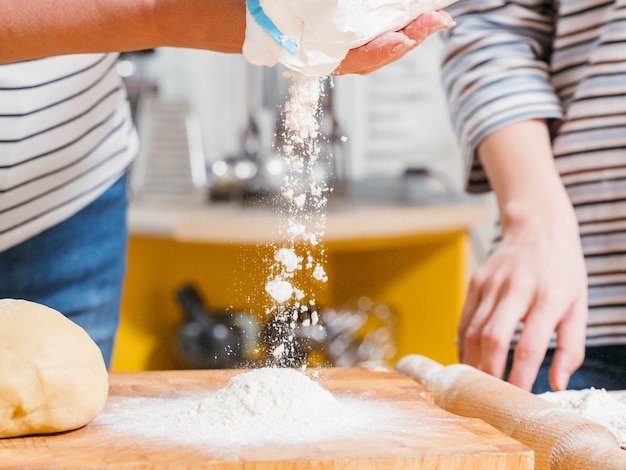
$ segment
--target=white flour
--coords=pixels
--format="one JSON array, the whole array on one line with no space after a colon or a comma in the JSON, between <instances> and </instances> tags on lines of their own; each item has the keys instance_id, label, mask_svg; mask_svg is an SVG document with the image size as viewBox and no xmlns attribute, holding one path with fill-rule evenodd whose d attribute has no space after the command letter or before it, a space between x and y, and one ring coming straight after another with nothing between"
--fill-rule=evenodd
<instances>
[{"instance_id":1,"label":"white flour","mask_svg":"<svg viewBox=\"0 0 626 470\"><path fill-rule=\"evenodd\" d=\"M288 168L283 184L282 196L286 204L286 222L283 228L284 244L275 248L275 256L265 287L271 299L271 305L266 309L268 315L274 318L275 336L270 354L280 366L298 366L301 358L295 358L298 354L293 343L294 331L298 323L316 324L318 318L314 291L311 287L311 281L325 283L328 279L323 266L325 251L320 242L325 230L327 194L329 190L325 178L320 178L320 158L329 156L321 155L319 130L320 100L324 78L287 72L286 76L290 78L289 98L283 110L285 129L280 147Z\"/></svg>"},{"instance_id":2,"label":"white flour","mask_svg":"<svg viewBox=\"0 0 626 470\"><path fill-rule=\"evenodd\" d=\"M616 437L621 447L626 448L626 395L614 393L610 393L603 389L590 388L581 390L568 390L556 392L549 392L538 395L551 402L556 403L587 418L607 427Z\"/></svg>"},{"instance_id":3,"label":"white flour","mask_svg":"<svg viewBox=\"0 0 626 470\"><path fill-rule=\"evenodd\" d=\"M284 446L309 445L337 439L356 439L365 434L372 436L388 434L390 429L398 428L404 419L403 413L386 404L373 401L338 399L305 374L293 369L281 368L260 368L234 376L226 387L210 393L178 395L165 398L125 397L110 397L107 406L92 424L109 428L116 433L155 439L160 442L198 446L214 456L237 457L249 449L260 448L269 444Z\"/></svg>"},{"instance_id":4,"label":"white flour","mask_svg":"<svg viewBox=\"0 0 626 470\"><path fill-rule=\"evenodd\" d=\"M278 277L267 282L266 286L266 290L276 302L282 303L285 302L291 298L294 292L294 288L290 282Z\"/></svg>"},{"instance_id":5,"label":"white flour","mask_svg":"<svg viewBox=\"0 0 626 470\"><path fill-rule=\"evenodd\" d=\"M207 397L200 401L197 409L190 410L188 418L199 423L211 416L211 426L221 433L234 433L239 436L249 433L260 434L271 440L276 439L271 435L283 433L285 429L304 428L322 429L325 425L344 421L344 409L331 393L324 389L320 385L303 374L292 369L280 368L262 368L233 377L228 386Z\"/></svg>"}]
</instances>

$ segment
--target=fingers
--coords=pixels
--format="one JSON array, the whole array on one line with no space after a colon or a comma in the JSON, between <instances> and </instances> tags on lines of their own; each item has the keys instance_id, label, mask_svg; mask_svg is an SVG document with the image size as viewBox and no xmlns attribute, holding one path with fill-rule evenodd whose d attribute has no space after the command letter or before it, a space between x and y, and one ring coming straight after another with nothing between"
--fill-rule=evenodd
<instances>
[{"instance_id":1,"label":"fingers","mask_svg":"<svg viewBox=\"0 0 626 470\"><path fill-rule=\"evenodd\" d=\"M435 32L449 29L455 25L455 23L450 15L444 11L434 11L430 12L425 12L404 28L401 30L405 35L419 43Z\"/></svg>"},{"instance_id":2,"label":"fingers","mask_svg":"<svg viewBox=\"0 0 626 470\"><path fill-rule=\"evenodd\" d=\"M510 272L504 274L498 271L497 264L493 263L477 273L472 279L459 326L459 351L461 361L499 378L503 378L512 339L518 324L522 321L524 325L514 352L513 364L508 378L509 382L525 390L531 389L550 343L553 332L557 331L557 346L551 370L551 385L555 390L565 388L570 376L580 365L584 356L585 333L587 313L586 291L582 290L568 308L567 298L545 290L532 278Z\"/></svg>"},{"instance_id":3,"label":"fingers","mask_svg":"<svg viewBox=\"0 0 626 470\"><path fill-rule=\"evenodd\" d=\"M481 370L501 379L505 372L507 359L513 337L520 320L526 316L533 299L533 293L532 286L528 283L523 284L519 282L515 285L508 285L503 290L503 295L492 311L488 324L483 327L481 342L482 359Z\"/></svg>"},{"instance_id":4,"label":"fingers","mask_svg":"<svg viewBox=\"0 0 626 470\"><path fill-rule=\"evenodd\" d=\"M535 380L544 358L549 345L552 334L556 325L551 322L550 308L537 303L528 314L527 318L514 351L513 363L508 380L511 384L515 385L525 390L530 391Z\"/></svg>"},{"instance_id":5,"label":"fingers","mask_svg":"<svg viewBox=\"0 0 626 470\"><path fill-rule=\"evenodd\" d=\"M454 23L448 13L436 11L424 13L400 31L384 33L361 47L350 50L342 62L332 75L343 75L349 73L365 75L396 61L401 58L420 43L427 37L435 32L452 27Z\"/></svg>"},{"instance_id":6,"label":"fingers","mask_svg":"<svg viewBox=\"0 0 626 470\"><path fill-rule=\"evenodd\" d=\"M475 367L480 368L482 361L483 353L481 347L481 340L483 328L489 317L497 298L498 292L498 288L490 288L485 286L479 276L475 276L472 280L468 297L471 302L466 303L462 317L459 332L459 342L462 362Z\"/></svg>"},{"instance_id":7,"label":"fingers","mask_svg":"<svg viewBox=\"0 0 626 470\"><path fill-rule=\"evenodd\" d=\"M550 379L551 385L555 390L565 388L572 372L580 366L584 357L586 321L587 317L586 290L581 292L569 306L557 297L550 297L546 294L538 295L534 306L528 314L519 340L514 353L513 365L509 377L509 382L525 390L531 389L550 343L551 336L556 330L557 336L557 348L553 357L550 372Z\"/></svg>"},{"instance_id":8,"label":"fingers","mask_svg":"<svg viewBox=\"0 0 626 470\"><path fill-rule=\"evenodd\" d=\"M500 277L495 271L483 280L480 273L472 279L459 330L461 357L462 362L478 368L499 378L503 377L511 341L518 323L526 314L532 302L534 289L532 282L524 282L522 277Z\"/></svg>"},{"instance_id":9,"label":"fingers","mask_svg":"<svg viewBox=\"0 0 626 470\"><path fill-rule=\"evenodd\" d=\"M480 292L480 286L475 275L471 280L466 298L461 315L461 317L457 333L457 342L459 358L464 363L469 364L464 343L467 335L467 331L472 321L474 313L477 309L481 299Z\"/></svg>"},{"instance_id":10,"label":"fingers","mask_svg":"<svg viewBox=\"0 0 626 470\"><path fill-rule=\"evenodd\" d=\"M586 330L588 314L587 298L586 293L579 297L563 320L557 328L557 344L550 369L549 374L549 378L550 384L553 390L557 391L565 389L573 372L580 367L584 359L585 351Z\"/></svg>"},{"instance_id":11,"label":"fingers","mask_svg":"<svg viewBox=\"0 0 626 470\"><path fill-rule=\"evenodd\" d=\"M417 42L407 37L403 32L390 32L379 36L363 46L350 50L340 65L333 73L333 75L341 75L349 73L354 73L364 75L383 67L397 60L403 56L415 46Z\"/></svg>"},{"instance_id":12,"label":"fingers","mask_svg":"<svg viewBox=\"0 0 626 470\"><path fill-rule=\"evenodd\" d=\"M459 332L459 338L462 345L461 361L499 378L503 377L510 345L518 323L523 319L524 325L514 352L513 364L508 378L509 382L525 390L531 390L548 348L553 332L557 332L557 345L550 370L550 385L555 390L565 389L571 375L583 362L585 350L585 339L588 311L585 290L581 293L569 308L557 299L536 291L530 283L523 285L503 284L498 286L475 283L469 293ZM558 314L567 311L564 316Z\"/></svg>"}]
</instances>

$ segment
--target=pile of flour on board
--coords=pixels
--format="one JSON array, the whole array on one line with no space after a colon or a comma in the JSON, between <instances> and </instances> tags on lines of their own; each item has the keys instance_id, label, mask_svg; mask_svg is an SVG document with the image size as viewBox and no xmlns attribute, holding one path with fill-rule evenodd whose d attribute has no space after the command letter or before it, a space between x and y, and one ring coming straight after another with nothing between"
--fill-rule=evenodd
<instances>
[{"instance_id":1,"label":"pile of flour on board","mask_svg":"<svg viewBox=\"0 0 626 470\"><path fill-rule=\"evenodd\" d=\"M298 324L305 326L317 325L319 318L314 291L310 288L328 280L324 267L325 250L320 240L325 232L327 198L329 191L326 175L320 175L321 159L333 157L322 153L322 139L319 133L319 118L321 114L320 100L325 77L305 76L292 71L284 73L291 81L288 100L283 111L284 132L277 137L280 142L278 150L284 155L287 167L282 189L286 220L281 230L284 240L275 246L275 252L265 288L271 299L266 311L267 315L274 320L274 337L270 352L276 364L284 366L298 366L294 340L294 331Z\"/></svg>"},{"instance_id":2,"label":"pile of flour on board","mask_svg":"<svg viewBox=\"0 0 626 470\"><path fill-rule=\"evenodd\" d=\"M374 401L336 398L307 375L294 369L267 367L240 373L232 378L225 387L213 392L170 396L166 398L128 397L111 396L107 406L93 423L111 429L114 433L145 437L176 445L195 445L215 456L234 457L250 448L260 448L268 444L284 446L310 445L339 438L358 439L358 435L386 435L393 429L397 429L404 418L402 413L389 405Z\"/></svg>"},{"instance_id":3,"label":"pile of flour on board","mask_svg":"<svg viewBox=\"0 0 626 470\"><path fill-rule=\"evenodd\" d=\"M607 427L616 437L621 447L626 449L626 394L615 392L608 392L603 389L590 388L581 390L568 390L556 392L549 392L538 395L551 402L556 403L589 419Z\"/></svg>"}]
</instances>

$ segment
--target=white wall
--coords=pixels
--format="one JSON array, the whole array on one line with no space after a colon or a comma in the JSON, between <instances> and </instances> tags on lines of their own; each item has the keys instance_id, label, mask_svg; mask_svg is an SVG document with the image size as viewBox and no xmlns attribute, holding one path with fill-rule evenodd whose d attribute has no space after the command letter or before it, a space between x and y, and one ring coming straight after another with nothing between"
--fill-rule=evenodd
<instances>
[{"instance_id":1,"label":"white wall","mask_svg":"<svg viewBox=\"0 0 626 470\"><path fill-rule=\"evenodd\" d=\"M151 61L150 73L159 86L160 95L165 98L185 98L189 100L193 109L201 119L204 135L205 150L207 159L211 160L240 151L240 136L245 120L246 109L245 104L246 79L245 74L245 64L239 55L221 54L206 51L185 49L163 48L157 50L155 58Z\"/></svg>"},{"instance_id":2,"label":"white wall","mask_svg":"<svg viewBox=\"0 0 626 470\"><path fill-rule=\"evenodd\" d=\"M341 125L348 140L350 171L352 177L361 178L373 175L396 176L408 166L427 166L445 174L461 185L461 164L455 138L450 127L444 95L440 83L439 65L441 50L441 40L434 35L401 60L367 76L346 76L334 78L335 106ZM240 151L240 138L246 123L246 66L241 56L190 50L164 48L158 51L150 66L151 74L157 79L163 96L187 97L203 123L206 157L211 160Z\"/></svg>"},{"instance_id":3,"label":"white wall","mask_svg":"<svg viewBox=\"0 0 626 470\"><path fill-rule=\"evenodd\" d=\"M338 93L338 114L350 133L354 176L359 177L375 174L394 175L402 172L406 166L426 166L444 172L460 184L461 176L461 166L457 144L449 121L444 93L441 85L439 67L442 43L436 35L427 40L402 59L365 77L352 75L336 78L336 86Z\"/></svg>"}]
</instances>

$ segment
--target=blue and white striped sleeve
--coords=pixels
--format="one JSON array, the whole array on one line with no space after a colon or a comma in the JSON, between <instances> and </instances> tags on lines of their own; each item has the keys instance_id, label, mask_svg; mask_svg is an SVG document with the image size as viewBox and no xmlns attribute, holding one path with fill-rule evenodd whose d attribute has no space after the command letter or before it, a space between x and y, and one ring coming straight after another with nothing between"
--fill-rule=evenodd
<instances>
[{"instance_id":1,"label":"blue and white striped sleeve","mask_svg":"<svg viewBox=\"0 0 626 470\"><path fill-rule=\"evenodd\" d=\"M476 149L481 140L494 131L513 123L536 118L560 118L562 114L560 103L549 78L549 59L553 29L553 5L551 1L541 0L461 0L454 5L446 9L458 24L444 35L445 43L442 76L453 124L459 138L465 161L465 175L468 192L484 192L490 189L485 173L476 155Z\"/></svg>"}]
</instances>

